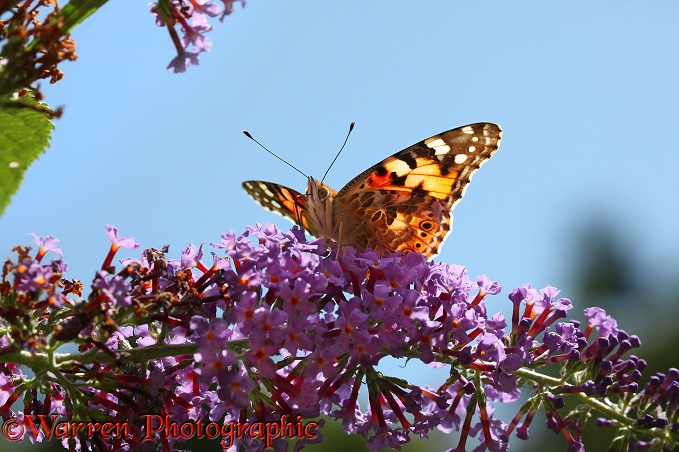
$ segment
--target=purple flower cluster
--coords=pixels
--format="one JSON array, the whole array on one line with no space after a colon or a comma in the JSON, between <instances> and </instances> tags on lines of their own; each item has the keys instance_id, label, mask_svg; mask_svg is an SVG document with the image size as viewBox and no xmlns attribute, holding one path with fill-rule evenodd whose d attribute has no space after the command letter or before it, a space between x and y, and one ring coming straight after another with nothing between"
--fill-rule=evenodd
<instances>
[{"instance_id":1,"label":"purple flower cluster","mask_svg":"<svg viewBox=\"0 0 679 452\"><path fill-rule=\"evenodd\" d=\"M151 13L155 16L157 25L161 27L167 26L168 31L177 51L177 55L167 67L173 69L175 73L184 72L189 65L199 65L198 56L201 52L209 51L212 43L204 34L214 27L209 23L208 18L219 17L220 22L234 10L233 4L238 1L245 7L246 0L221 0L221 6L214 0L159 0L151 3ZM174 27L178 25L182 33L181 38Z\"/></svg>"},{"instance_id":2,"label":"purple flower cluster","mask_svg":"<svg viewBox=\"0 0 679 452\"><path fill-rule=\"evenodd\" d=\"M513 307L511 324L499 313L488 315L485 296L498 294L502 287L484 276L470 281L463 266L428 262L418 253L388 255L325 244L322 240L308 241L298 227L284 233L272 225L256 225L239 236L232 232L223 234L209 265L204 264L203 246L189 246L178 261L166 258L167 248L144 250L140 259L124 259L118 271L110 264L119 247L135 248L135 241L118 237L116 228L106 227L112 246L86 300L76 299L78 284L60 279L65 267L59 259L45 266L39 262L48 250L62 255L54 238L36 238L39 259L30 257L28 248L17 248L19 260L6 262L1 285L0 336L0 410L6 419L14 415L28 426L37 425L40 414L56 413L70 419L126 421L135 427L126 437L79 436L62 440L73 450L129 450L141 447L150 437L144 419L147 415L170 416L174 422L214 422L223 425L273 425L286 419L309 424L322 415L342 421L344 432L364 435L370 451L385 447L398 449L414 434L425 438L432 429L461 432L454 450L467 450L471 436L478 439L478 450L506 450L511 432L524 440L538 408L546 413L548 427L563 434L570 450L582 450L583 409L601 414L598 425L618 427L624 445L676 445L679 371L655 375L641 392L638 384L645 361L623 354L640 345L639 339L624 332L599 308L588 308L584 330L576 321L562 322L572 304L550 286L539 291L527 285L508 294ZM385 357L417 359L436 367L449 366L449 376L438 388L420 387L377 371L376 366ZM231 448L289 450L286 436L236 435L228 441ZM508 425L494 417L494 402L515 402L526 384L535 389ZM25 384L20 364L43 369L41 388L52 388L41 398ZM171 449L178 437L160 429L150 436L165 451ZM317 431L296 437L295 451L323 438ZM56 348L70 342L79 345L79 354L55 355ZM561 378L553 378L536 370L547 366L559 367ZM564 398L575 397L580 406L569 413L564 411ZM11 405L23 395L26 404L22 413L13 413ZM359 404L359 394L367 389L368 405Z\"/></svg>"}]
</instances>

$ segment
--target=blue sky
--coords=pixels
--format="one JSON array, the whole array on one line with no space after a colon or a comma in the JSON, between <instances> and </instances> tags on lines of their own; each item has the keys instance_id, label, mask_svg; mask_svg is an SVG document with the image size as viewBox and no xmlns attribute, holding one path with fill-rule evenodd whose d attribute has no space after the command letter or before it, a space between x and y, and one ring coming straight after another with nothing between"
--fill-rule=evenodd
<instances>
[{"instance_id":1,"label":"blue sky","mask_svg":"<svg viewBox=\"0 0 679 452\"><path fill-rule=\"evenodd\" d=\"M472 122L485 121L501 124L505 134L499 151L476 176L455 212L454 228L437 259L467 266L472 277L485 273L506 287L490 304L490 310L501 309L511 288L530 281L534 287L557 286L569 297L568 260L574 234L592 215L617 225L632 248L640 252L639 267L667 279L679 269L679 152L679 35L677 2L445 2L268 2L252 0L209 33L213 51L201 55L200 65L178 75L165 69L175 52L165 29L157 28L144 2L110 2L74 31L80 61L63 66L66 76L58 85L44 89L52 106L65 105L65 115L56 124L51 147L27 172L23 185L0 220L0 247L7 256L15 243L29 244L29 231L58 236L69 267L68 277L82 279L87 287L109 248L103 225L111 223L146 247L168 244L174 257L189 243L215 242L225 230L243 231L246 224L271 221L288 228L286 220L264 211L245 194L240 183L250 179L275 181L303 191L306 183L302 176L264 152L240 133L244 129L309 175L321 176L341 145L350 121L357 127L325 182L337 189L372 164L430 135Z\"/></svg>"}]
</instances>

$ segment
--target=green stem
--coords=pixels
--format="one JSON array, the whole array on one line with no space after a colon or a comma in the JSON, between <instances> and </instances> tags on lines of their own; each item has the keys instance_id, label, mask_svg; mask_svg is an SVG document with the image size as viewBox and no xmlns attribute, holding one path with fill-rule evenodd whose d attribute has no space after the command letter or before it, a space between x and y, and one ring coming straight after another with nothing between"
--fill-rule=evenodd
<instances>
[{"instance_id":1,"label":"green stem","mask_svg":"<svg viewBox=\"0 0 679 452\"><path fill-rule=\"evenodd\" d=\"M66 363L74 361L85 365L94 363L115 362L114 357L97 349L93 349L84 353L60 354L54 354L53 362L47 353L43 352L32 353L24 350L0 355L0 362L7 363L14 363L24 365L34 369L48 369L53 368L52 362L58 366L62 366ZM171 356L191 355L197 351L198 347L196 344L174 344L170 345L156 345L145 347L123 350L116 350L115 352L122 356L124 360L143 364L153 359L158 359Z\"/></svg>"},{"instance_id":2,"label":"green stem","mask_svg":"<svg viewBox=\"0 0 679 452\"><path fill-rule=\"evenodd\" d=\"M616 406L606 399L601 399L594 396L589 396L582 392L576 392L572 393L565 393L559 395L569 395L577 399L584 404L604 415L608 419L615 420L630 429L642 433L651 437L665 439L670 442L670 438L667 429L648 429L642 428L637 425L635 420L628 417L618 410ZM566 387L571 386L563 380L541 374L532 370L526 369L519 369L511 373L519 377L536 383L548 390L552 387L557 386Z\"/></svg>"}]
</instances>

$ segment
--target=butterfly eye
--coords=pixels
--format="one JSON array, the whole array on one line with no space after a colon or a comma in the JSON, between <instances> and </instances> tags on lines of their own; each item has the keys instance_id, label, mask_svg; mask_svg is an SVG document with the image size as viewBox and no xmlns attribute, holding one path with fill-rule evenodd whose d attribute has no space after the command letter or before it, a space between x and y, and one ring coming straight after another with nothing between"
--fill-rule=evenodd
<instances>
[{"instance_id":1,"label":"butterfly eye","mask_svg":"<svg viewBox=\"0 0 679 452\"><path fill-rule=\"evenodd\" d=\"M319 190L319 196L321 200L325 200L329 195L329 190L325 187L321 187Z\"/></svg>"}]
</instances>

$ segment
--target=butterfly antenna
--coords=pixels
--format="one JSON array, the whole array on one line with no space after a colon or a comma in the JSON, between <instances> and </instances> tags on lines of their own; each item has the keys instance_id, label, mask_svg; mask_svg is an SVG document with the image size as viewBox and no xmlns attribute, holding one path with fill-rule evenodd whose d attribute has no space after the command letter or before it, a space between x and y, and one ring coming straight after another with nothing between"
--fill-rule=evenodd
<instances>
[{"instance_id":1,"label":"butterfly antenna","mask_svg":"<svg viewBox=\"0 0 679 452\"><path fill-rule=\"evenodd\" d=\"M334 164L337 159L344 148L353 129L355 125L355 122L351 122L348 133L342 146L326 171L322 179L321 178L321 182L322 184L329 171Z\"/></svg>"},{"instance_id":2,"label":"butterfly antenna","mask_svg":"<svg viewBox=\"0 0 679 452\"><path fill-rule=\"evenodd\" d=\"M252 140L269 153L289 166L297 171L301 174L306 178L310 178L304 173L296 167L282 158L277 155L268 149L253 137L252 136L247 130L243 130L243 132L246 136Z\"/></svg>"}]
</instances>

